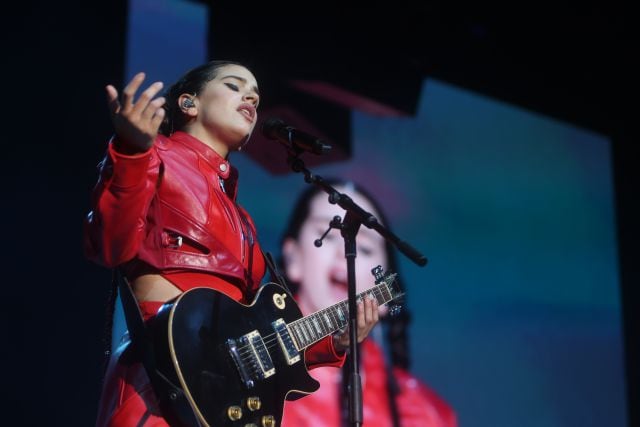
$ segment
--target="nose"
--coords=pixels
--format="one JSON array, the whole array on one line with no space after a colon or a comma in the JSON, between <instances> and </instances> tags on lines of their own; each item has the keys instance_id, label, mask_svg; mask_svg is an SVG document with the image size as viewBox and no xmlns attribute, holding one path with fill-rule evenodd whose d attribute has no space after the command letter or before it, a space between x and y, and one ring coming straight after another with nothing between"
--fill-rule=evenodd
<instances>
[{"instance_id":1,"label":"nose","mask_svg":"<svg viewBox=\"0 0 640 427\"><path fill-rule=\"evenodd\" d=\"M259 98L258 94L255 91L251 90L247 92L246 92L243 97L243 101L250 103L255 106L257 106Z\"/></svg>"}]
</instances>

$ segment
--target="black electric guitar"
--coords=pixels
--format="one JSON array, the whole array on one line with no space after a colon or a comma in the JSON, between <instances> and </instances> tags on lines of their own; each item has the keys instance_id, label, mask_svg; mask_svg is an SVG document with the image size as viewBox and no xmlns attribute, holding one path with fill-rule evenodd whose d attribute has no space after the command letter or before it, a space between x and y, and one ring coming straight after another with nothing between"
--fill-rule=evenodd
<instances>
[{"instance_id":1,"label":"black electric guitar","mask_svg":"<svg viewBox=\"0 0 640 427\"><path fill-rule=\"evenodd\" d=\"M204 426L280 426L285 399L294 400L317 390L320 384L307 373L304 357L304 349L348 325L348 300L343 301L304 318L290 293L274 282L262 286L250 306L242 304L211 288L195 288L185 292L176 299L165 304L154 320L154 346L160 372L182 388L199 422ZM401 296L395 279L397 274L383 274L381 266L371 270L376 278L375 286L359 294L359 298L371 294L381 306Z\"/></svg>"}]
</instances>

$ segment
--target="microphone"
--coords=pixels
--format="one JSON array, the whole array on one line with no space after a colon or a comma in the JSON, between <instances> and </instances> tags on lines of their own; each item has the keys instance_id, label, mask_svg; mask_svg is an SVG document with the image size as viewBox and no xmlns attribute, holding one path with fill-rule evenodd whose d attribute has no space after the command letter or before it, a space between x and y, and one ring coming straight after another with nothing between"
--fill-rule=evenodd
<instances>
[{"instance_id":1,"label":"microphone","mask_svg":"<svg viewBox=\"0 0 640 427\"><path fill-rule=\"evenodd\" d=\"M280 119L271 117L264 121L262 127L262 134L267 138L271 140L277 140L288 148L298 153L305 151L320 155L326 154L333 148L320 139L287 125Z\"/></svg>"}]
</instances>

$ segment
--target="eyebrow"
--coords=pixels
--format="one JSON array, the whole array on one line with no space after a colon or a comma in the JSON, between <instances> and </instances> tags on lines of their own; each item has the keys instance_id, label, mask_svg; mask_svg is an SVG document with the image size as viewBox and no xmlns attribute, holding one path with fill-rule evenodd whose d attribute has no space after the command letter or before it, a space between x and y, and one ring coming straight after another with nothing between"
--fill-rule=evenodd
<instances>
[{"instance_id":1,"label":"eyebrow","mask_svg":"<svg viewBox=\"0 0 640 427\"><path fill-rule=\"evenodd\" d=\"M228 75L221 78L221 80L223 80L229 78L233 78L238 80L241 81L246 84L247 83L247 79L244 78L239 76L232 75ZM259 90L257 86L253 86L252 88L253 92L254 90L259 96L260 94Z\"/></svg>"}]
</instances>

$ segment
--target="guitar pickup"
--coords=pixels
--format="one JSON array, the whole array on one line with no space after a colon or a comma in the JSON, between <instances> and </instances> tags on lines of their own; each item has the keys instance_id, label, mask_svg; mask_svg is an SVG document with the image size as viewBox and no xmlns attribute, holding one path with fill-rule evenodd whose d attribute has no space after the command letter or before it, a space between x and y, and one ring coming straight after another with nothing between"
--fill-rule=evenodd
<instances>
[{"instance_id":1,"label":"guitar pickup","mask_svg":"<svg viewBox=\"0 0 640 427\"><path fill-rule=\"evenodd\" d=\"M256 330L244 335L237 339L230 339L226 342L228 351L235 363L243 382L248 388L252 388L255 384L255 380L262 380L274 375L276 371L273 362L265 345L258 331Z\"/></svg>"},{"instance_id":2,"label":"guitar pickup","mask_svg":"<svg viewBox=\"0 0 640 427\"><path fill-rule=\"evenodd\" d=\"M283 319L277 319L276 321L272 322L272 326L277 336L281 349L286 360L288 365L292 365L296 363L301 360L300 354L295 344Z\"/></svg>"},{"instance_id":3,"label":"guitar pickup","mask_svg":"<svg viewBox=\"0 0 640 427\"><path fill-rule=\"evenodd\" d=\"M250 346L253 357L258 364L261 371L257 373L260 379L265 379L275 374L275 369L272 360L264 343L258 331L255 330L241 337L241 341Z\"/></svg>"}]
</instances>

